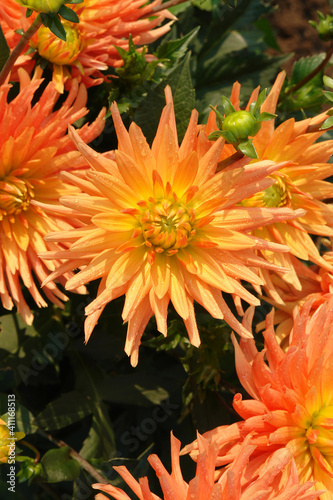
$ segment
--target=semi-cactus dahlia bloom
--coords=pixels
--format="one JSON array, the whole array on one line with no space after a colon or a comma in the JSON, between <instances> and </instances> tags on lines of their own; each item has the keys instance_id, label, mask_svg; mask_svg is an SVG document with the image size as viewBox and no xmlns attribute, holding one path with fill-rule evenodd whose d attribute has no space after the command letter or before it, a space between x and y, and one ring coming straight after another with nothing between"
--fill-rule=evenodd
<instances>
[{"instance_id":1,"label":"semi-cactus dahlia bloom","mask_svg":"<svg viewBox=\"0 0 333 500\"><path fill-rule=\"evenodd\" d=\"M116 47L120 47L128 51L129 35L132 35L134 44L140 46L151 43L166 33L170 28L170 23L158 27L165 18L176 19L168 10L159 11L154 17L152 8L161 4L162 0L156 0L151 3L147 4L146 0L83 0L83 2L70 7L78 13L80 22L77 24L65 21L63 23L67 37L66 43L53 35L49 29L42 26L32 40L31 45L43 59L49 61L53 68L53 79L59 92L63 92L65 82L73 78L81 79L87 87L100 84L106 77L101 73L111 67L117 67L123 64ZM19 29L27 29L35 15L34 13L28 20L25 16L25 9L20 7L15 0L2 0L0 7L0 20L7 42L12 50L21 36L15 32ZM24 55L17 60L17 65L25 64L28 68L32 68L32 59L34 53Z\"/></svg>"},{"instance_id":2,"label":"semi-cactus dahlia bloom","mask_svg":"<svg viewBox=\"0 0 333 500\"><path fill-rule=\"evenodd\" d=\"M59 95L51 82L42 93L37 103L31 103L42 82L37 76L31 82L25 70L20 69L19 73L21 80L19 94L8 104L7 98L11 85L5 84L0 87L0 234L1 238L0 255L0 295L3 307L10 310L15 304L24 321L31 324L33 316L23 296L21 289L23 283L39 307L48 306L36 285L44 280L50 271L59 266L60 260L55 260L44 263L37 255L41 251L64 248L64 245L44 242L43 237L51 231L69 229L78 226L79 222L63 216L58 197L78 190L58 178L59 170L87 167L85 163L77 152L67 134L67 127L88 112L84 106L87 98L86 89L75 82L67 98L58 111L52 111ZM78 131L79 136L88 141L99 135L104 128L103 111L92 125L86 125ZM54 303L61 306L60 300L67 299L52 281L44 289L45 295ZM38 202L53 206L52 214L37 206Z\"/></svg>"},{"instance_id":3,"label":"semi-cactus dahlia bloom","mask_svg":"<svg viewBox=\"0 0 333 500\"><path fill-rule=\"evenodd\" d=\"M253 467L251 456L256 447L247 439L243 443L240 454L230 467L219 472L215 469L218 452L217 445L198 435L198 451L196 475L188 484L183 478L179 459L180 441L171 435L171 455L172 473L168 473L158 457L154 455L148 456L148 461L155 471L160 483L164 500L274 500L308 500L317 498L318 493L309 491L312 485L311 483L299 484L297 472L291 453L285 449L278 450L274 453L259 467ZM141 478L137 481L124 466L114 467L131 489L140 500L163 500L151 492L147 477ZM117 500L131 500L129 496L122 490L111 485L97 484L92 485L94 489L101 490ZM100 493L95 496L95 500L107 500L106 496ZM221 477L216 481L217 473Z\"/></svg>"},{"instance_id":4,"label":"semi-cactus dahlia bloom","mask_svg":"<svg viewBox=\"0 0 333 500\"><path fill-rule=\"evenodd\" d=\"M223 145L222 138L210 148L206 134L202 132L197 139L197 112L194 110L181 147L178 142L171 92L167 87L167 105L163 111L152 149L148 145L140 128L133 123L128 132L124 127L116 105L112 105L111 110L118 138L118 149L108 159L89 148L73 130L71 134L77 146L92 168L84 177L66 174L66 178L83 190L83 194L60 198L70 213L82 214L90 220L86 227L47 236L47 241L71 242L70 251L43 253L43 258L70 259L48 278L53 279L65 270L77 268L78 264L87 267L66 283L66 289L72 289L102 277L97 297L86 309L87 319L85 325L87 341L107 302L126 293L123 318L129 324L125 351L132 356L132 363L136 365L141 335L151 316L155 314L158 331L167 335L167 311L170 300L184 321L192 343L197 346L200 341L195 319L193 299L203 305L215 318L225 319L240 335L253 336L235 318L224 301L220 290L236 295L254 305L260 302L239 283L242 279L254 284L263 283L250 267L273 266L257 256L253 250L261 248L273 251L286 251L287 247L255 238L245 233L275 220L297 217L298 213L288 209L251 208L236 206L239 201L273 182L265 177L273 170L282 166L268 161L214 175Z\"/></svg>"},{"instance_id":5,"label":"semi-cactus dahlia bloom","mask_svg":"<svg viewBox=\"0 0 333 500\"><path fill-rule=\"evenodd\" d=\"M239 345L233 337L236 356L236 367L239 378L243 386L253 399L243 400L239 393L234 398L234 408L244 420L235 424L218 428L203 435L217 443L220 449L218 463L230 463L238 456L241 439L250 433L253 444L257 446L253 456L259 465L278 449L286 448L293 454L301 483L308 481L315 481L314 490L328 490L320 496L320 500L333 500L333 394L332 388L333 366L333 296L330 301L322 304L310 318L309 313L310 303L304 305L295 321L291 335L289 349L285 353L280 347L276 338L273 326L273 313L268 314L265 333L265 350L258 352L253 339L241 339ZM193 451L198 445L190 445L185 451ZM268 366L264 359L266 354Z\"/></svg>"},{"instance_id":6,"label":"semi-cactus dahlia bloom","mask_svg":"<svg viewBox=\"0 0 333 500\"><path fill-rule=\"evenodd\" d=\"M323 260L309 234L328 236L333 236L333 207L321 201L333 197L333 184L322 180L332 175L333 167L328 161L333 152L333 140L315 142L325 131L319 131L320 125L327 117L326 112L317 116L297 122L292 118L284 122L275 129L273 120L262 123L261 128L253 140L260 161L269 160L277 162L288 161L288 165L271 175L276 183L242 202L243 206L304 208L306 212L302 217L289 222L275 223L255 230L254 234L258 237L289 245L290 254L262 252L266 259L289 269L289 273L283 274L282 278L299 290L301 286L293 257L314 262L332 271L332 266ZM274 113L285 75L282 71L278 76L270 92L261 108L262 112ZM231 100L235 108L239 109L240 84L236 83L231 96ZM266 290L277 300L270 282L268 272L262 271L266 284ZM216 129L215 113L212 112L208 125L208 133ZM222 160L235 152L233 146L227 145ZM256 89L250 99L250 103L257 98L260 89Z\"/></svg>"}]
</instances>

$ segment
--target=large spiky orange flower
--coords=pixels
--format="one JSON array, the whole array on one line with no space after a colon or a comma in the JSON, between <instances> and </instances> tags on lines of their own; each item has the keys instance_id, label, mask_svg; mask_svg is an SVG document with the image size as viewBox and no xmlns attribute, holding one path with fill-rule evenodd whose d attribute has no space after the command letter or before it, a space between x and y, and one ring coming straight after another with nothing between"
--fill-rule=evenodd
<instances>
[{"instance_id":1,"label":"large spiky orange flower","mask_svg":"<svg viewBox=\"0 0 333 500\"><path fill-rule=\"evenodd\" d=\"M333 236L333 207L321 201L333 197L333 184L323 180L333 174L333 165L328 161L333 152L333 140L315 142L325 132L319 130L321 124L327 117L326 112L315 117L296 122L294 118L288 119L275 129L273 120L262 123L260 130L253 140L260 161L269 160L278 162L289 161L287 165L271 176L276 183L242 202L243 206L304 208L306 212L302 217L292 221L272 224L255 230L253 234L266 240L287 244L290 249L290 254L262 252L266 259L289 269L289 273L282 274L283 279L299 290L301 286L293 256L299 259L312 261L332 271L332 265L322 259L310 235ZM274 113L286 73L281 71L261 109L262 112ZM231 99L235 109L239 110L240 85L236 83L233 88ZM266 284L266 289L273 299L277 299L270 281L268 272L262 271ZM212 112L208 124L208 133L216 129L215 113ZM229 144L222 160L233 154L236 150ZM253 93L247 106L258 97L259 87Z\"/></svg>"},{"instance_id":2,"label":"large spiky orange flower","mask_svg":"<svg viewBox=\"0 0 333 500\"><path fill-rule=\"evenodd\" d=\"M107 302L126 293L123 318L129 324L125 351L132 356L132 363L136 365L141 335L151 316L155 314L158 330L167 335L167 311L170 300L184 321L192 343L197 346L200 342L192 300L199 302L216 318L223 318L242 335L253 336L235 318L224 301L220 291L231 293L253 304L260 302L239 283L242 278L253 284L262 283L251 267L271 265L256 256L252 249L263 248L273 251L286 251L287 247L273 244L246 234L254 228L271 222L299 215L288 208L276 209L237 207L240 200L271 183L271 179L263 179L273 170L282 166L268 161L214 175L223 145L222 138L211 149L204 131L197 137L197 112L193 111L189 126L180 147L178 141L171 91L167 88L167 105L163 111L152 149L148 145L140 128L133 123L127 133L120 117L117 106L113 104L111 110L119 142L111 160L89 148L73 130L71 134L77 146L92 168L84 177L66 174L64 178L81 188L85 194L62 197L61 202L68 207L68 213L89 215L89 223L83 228L47 236L47 241L66 241L71 244L70 251L43 253L43 258L61 258L69 260L51 275L47 283L63 272L81 265L86 267L66 284L68 290L102 277L97 297L86 309L85 333L87 341Z\"/></svg>"},{"instance_id":3,"label":"large spiky orange flower","mask_svg":"<svg viewBox=\"0 0 333 500\"><path fill-rule=\"evenodd\" d=\"M329 302L323 303L310 317L309 313L310 303L303 306L295 321L291 336L289 349L285 353L280 347L276 338L273 326L273 311L267 316L265 333L265 349L258 353L253 339L241 339L239 345L233 336L236 356L236 367L239 378L243 386L253 399L243 400L240 393L234 397L234 407L244 421L232 425L218 428L203 435L219 444L220 450L218 462L230 463L237 457L242 439L250 433L253 444L257 446L254 456L258 464L265 462L269 455L282 448L286 448L293 454L301 483L308 481L315 481L314 490L328 490L320 496L320 500L333 500L333 393L332 388L333 366L333 297ZM197 450L197 445L190 445L185 451ZM268 364L264 361L266 355Z\"/></svg>"},{"instance_id":4,"label":"large spiky orange flower","mask_svg":"<svg viewBox=\"0 0 333 500\"><path fill-rule=\"evenodd\" d=\"M140 46L151 43L169 31L171 23L158 27L165 18L176 19L169 11L163 9L154 16L154 9L161 4L162 0L157 0L147 4L146 0L83 0L83 2L70 7L78 13L80 22L76 24L63 20L63 24L67 38L66 43L53 35L49 29L42 26L32 40L30 48L34 48L41 57L50 63L53 69L53 79L59 92L63 92L65 82L75 77L83 82L87 87L100 84L105 78L101 71L105 71L110 67L119 67L123 62L116 47L128 50L129 35L132 35L134 44ZM27 20L25 15L26 9L17 4L15 0L4 0L0 6L0 22L11 50L16 45L20 37L16 32L19 28L26 30L35 16L35 14ZM36 60L32 51L23 55L17 62L18 66L23 64L31 69Z\"/></svg>"},{"instance_id":5,"label":"large spiky orange flower","mask_svg":"<svg viewBox=\"0 0 333 500\"><path fill-rule=\"evenodd\" d=\"M11 85L5 84L0 87L0 234L1 238L0 255L0 293L2 304L6 309L12 309L14 303L25 322L31 324L33 316L22 294L22 284L26 286L29 292L39 307L48 306L35 284L40 284L50 272L59 266L60 261L55 259L45 263L36 255L41 251L64 248L64 245L44 242L43 237L50 232L56 230L68 229L79 226L81 222L63 216L58 197L78 190L58 178L59 170L87 167L67 135L67 127L88 112L85 106L87 98L86 89L75 82L67 98L57 111L53 111L59 95L51 82L42 93L39 88L42 82L36 74L31 82L25 70L19 70L20 82L20 92L10 103L6 102ZM78 135L89 142L102 132L104 125L104 110L92 125L86 125L78 131ZM51 280L44 289L45 296L61 307L66 297ZM34 204L36 201L51 205L53 209L52 215ZM38 90L39 101L31 104Z\"/></svg>"},{"instance_id":6,"label":"large spiky orange flower","mask_svg":"<svg viewBox=\"0 0 333 500\"><path fill-rule=\"evenodd\" d=\"M241 452L230 468L219 471L215 470L218 449L215 443L210 442L198 434L198 451L196 475L188 484L183 478L179 458L180 442L171 434L171 455L172 473L168 473L158 457L154 455L148 456L148 461L155 471L160 483L164 500L259 500L308 500L317 498L317 492L309 492L313 483L299 484L297 472L291 453L285 449L278 450L270 456L266 462L259 467L251 463L251 456L256 447L247 438L241 447ZM137 481L124 466L114 467L134 493L141 500L161 500L161 498L151 492L147 477L141 478ZM110 485L97 483L92 485L94 489L101 490L117 500L130 500L129 496L121 489ZM107 500L106 496L100 493L95 496L95 500ZM217 481L217 475L221 476Z\"/></svg>"}]
</instances>

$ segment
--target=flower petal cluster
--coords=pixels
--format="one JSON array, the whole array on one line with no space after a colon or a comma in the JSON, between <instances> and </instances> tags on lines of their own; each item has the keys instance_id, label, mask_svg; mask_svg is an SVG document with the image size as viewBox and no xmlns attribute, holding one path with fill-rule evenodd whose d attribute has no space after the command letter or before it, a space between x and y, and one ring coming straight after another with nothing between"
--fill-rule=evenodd
<instances>
[{"instance_id":1,"label":"flower petal cluster","mask_svg":"<svg viewBox=\"0 0 333 500\"><path fill-rule=\"evenodd\" d=\"M287 244L290 249L290 254L274 253L263 251L262 255L271 262L289 269L288 273L283 273L282 278L300 291L301 285L294 256L298 259L309 260L331 271L333 266L322 258L310 235L333 236L333 207L322 201L333 197L333 184L325 180L333 174L333 165L328 161L333 152L333 140L315 142L326 131L320 131L320 125L327 117L326 112L315 117L296 122L294 118L288 119L275 128L273 120L263 122L259 131L252 140L260 161L269 160L277 162L288 161L289 163L271 176L275 183L269 187L242 201L242 206L265 207L289 207L295 209L303 208L307 213L293 221L272 224L255 230L253 234L266 240ZM280 72L270 92L261 108L262 112L274 113L285 76L285 72ZM269 272L261 271L266 284L265 289L276 301L276 292L270 280ZM240 84L234 83L231 99L235 109L239 110ZM207 124L207 131L212 132L217 129L215 113L212 112ZM231 156L236 150L229 144L225 149L222 161ZM246 109L258 98L259 87L252 94Z\"/></svg>"},{"instance_id":2,"label":"flower petal cluster","mask_svg":"<svg viewBox=\"0 0 333 500\"><path fill-rule=\"evenodd\" d=\"M194 478L188 483L183 479L179 458L180 442L171 434L171 455L172 473L168 473L158 457L154 455L148 456L148 461L155 471L160 483L164 500L254 500L259 498L263 500L308 500L317 498L317 492L309 492L312 482L300 486L294 461L290 452L286 449L278 450L260 467L252 468L251 457L255 448L249 439L245 440L241 448L241 453L231 466L221 471L215 470L218 451L216 444L208 441L202 436L198 435L198 452L196 473ZM137 482L125 466L113 467L121 476L140 500L163 500L151 492L147 477L141 478ZM97 483L92 485L94 489L101 490L117 500L127 500L131 498L122 490L111 485ZM100 493L95 496L95 500L107 500L106 496ZM251 480L246 478L251 474Z\"/></svg>"},{"instance_id":3,"label":"flower petal cluster","mask_svg":"<svg viewBox=\"0 0 333 500\"><path fill-rule=\"evenodd\" d=\"M5 84L0 87L0 235L1 239L0 254L0 295L3 307L10 310L15 304L24 321L31 325L33 316L26 302L21 289L23 284L39 307L48 306L35 283L41 283L51 271L59 266L60 260L52 260L45 263L37 255L42 251L65 248L64 244L45 243L43 239L45 235L54 230L67 230L82 224L74 218L63 217L59 196L75 192L77 189L62 181L58 175L60 170L87 168L86 164L75 149L67 134L67 126L88 113L85 107L87 96L86 89L75 82L67 98L58 110L53 110L59 96L52 82L41 92L40 87L42 80L36 75L31 81L27 73L22 69L18 72L21 80L19 94L8 103L7 99L11 85ZM85 140L90 141L102 132L104 125L104 110L93 124L83 126L77 134ZM62 308L62 300L67 300L66 296L52 282L43 288L45 296ZM41 202L52 207L52 214L36 205ZM39 91L39 101L33 104L33 99ZM63 284L70 274L61 279Z\"/></svg>"},{"instance_id":4,"label":"flower petal cluster","mask_svg":"<svg viewBox=\"0 0 333 500\"><path fill-rule=\"evenodd\" d=\"M310 303L304 305L295 320L290 339L290 345L286 353L281 349L276 338L273 325L274 317L273 312L266 317L265 349L258 353L253 339L241 339L239 345L233 336L233 341L235 348L237 372L240 382L253 399L243 400L241 394L235 394L233 406L244 420L235 424L215 429L203 435L217 443L220 449L218 463L225 464L237 459L242 439L251 433L251 440L256 447L254 457L258 464L263 463L277 450L286 448L291 452L295 460L300 482L315 481L314 490L327 490L320 496L320 500L333 500L333 396L332 387L333 365L333 298L328 302L322 303L313 314L309 315ZM197 450L199 445L190 445L185 451ZM268 364L264 362L266 354Z\"/></svg>"},{"instance_id":5,"label":"flower petal cluster","mask_svg":"<svg viewBox=\"0 0 333 500\"><path fill-rule=\"evenodd\" d=\"M65 82L71 82L71 78L76 78L84 83L88 87L102 83L105 79L104 71L111 67L121 66L123 62L116 47L128 50L129 35L132 35L134 44L140 46L151 43L169 31L171 22L158 27L166 18L176 19L169 11L163 9L154 16L154 8L160 5L163 0L156 0L149 4L144 0L82 0L84 1L71 7L79 16L80 23L63 22L67 37L66 42L53 35L49 29L42 26L32 40L31 45L43 59L49 61L53 69L53 79L59 92L63 92ZM13 49L20 37L15 31L28 28L35 16L35 13L27 20L25 16L25 10L18 5L15 0L4 0L0 6L0 20L9 48ZM22 55L17 61L17 67L24 66L28 71L33 68L36 58L32 59L34 53Z\"/></svg>"}]
</instances>

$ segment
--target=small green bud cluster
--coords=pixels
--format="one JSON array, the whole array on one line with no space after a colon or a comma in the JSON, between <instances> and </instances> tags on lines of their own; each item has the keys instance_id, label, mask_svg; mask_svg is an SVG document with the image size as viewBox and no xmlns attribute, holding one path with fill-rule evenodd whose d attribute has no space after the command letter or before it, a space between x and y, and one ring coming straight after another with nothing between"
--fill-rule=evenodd
<instances>
[{"instance_id":1,"label":"small green bud cluster","mask_svg":"<svg viewBox=\"0 0 333 500\"><path fill-rule=\"evenodd\" d=\"M332 39L333 35L333 16L329 15L325 15L318 11L317 12L319 19L318 23L312 20L309 21L309 24L316 29L321 39L327 41Z\"/></svg>"},{"instance_id":2,"label":"small green bud cluster","mask_svg":"<svg viewBox=\"0 0 333 500\"><path fill-rule=\"evenodd\" d=\"M227 143L231 144L238 150L247 156L254 159L259 158L251 139L260 131L262 121L268 121L276 117L277 115L265 112L261 113L260 108L266 97L266 88L259 95L257 101L251 103L248 111L242 110L236 111L230 100L223 96L222 99L223 114L210 105L211 109L216 113L220 127L219 130L209 135L209 140L216 140L220 137L223 137Z\"/></svg>"}]
</instances>

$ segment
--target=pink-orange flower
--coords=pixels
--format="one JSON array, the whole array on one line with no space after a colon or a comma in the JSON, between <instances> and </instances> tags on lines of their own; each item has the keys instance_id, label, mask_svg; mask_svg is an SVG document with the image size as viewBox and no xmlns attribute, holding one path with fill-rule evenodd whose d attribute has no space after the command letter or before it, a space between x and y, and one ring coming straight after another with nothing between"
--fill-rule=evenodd
<instances>
[{"instance_id":1,"label":"pink-orange flower","mask_svg":"<svg viewBox=\"0 0 333 500\"><path fill-rule=\"evenodd\" d=\"M216 444L208 441L198 434L198 451L196 475L188 484L183 478L179 458L180 442L171 434L171 457L172 473L168 473L158 457L154 455L148 456L148 461L155 471L160 483L164 500L284 500L308 500L317 498L317 492L310 492L311 483L300 485L298 480L297 471L291 453L285 449L278 450L269 457L266 462L259 467L254 467L251 463L251 456L255 448L249 439L245 440L241 448L241 452L231 467L220 470L215 470L218 451ZM140 500L161 500L161 498L151 492L147 477L141 478L137 481L124 466L114 467ZM101 490L117 500L130 500L129 496L122 490L111 485L97 483L92 485L94 489ZM107 500L106 496L100 493L95 496L95 500Z\"/></svg>"},{"instance_id":2,"label":"pink-orange flower","mask_svg":"<svg viewBox=\"0 0 333 500\"><path fill-rule=\"evenodd\" d=\"M286 251L287 247L273 244L246 234L254 228L271 222L299 215L288 208L276 209L237 207L239 201L271 183L271 179L263 179L273 170L282 166L269 161L214 174L223 146L222 138L211 147L204 131L197 136L197 112L193 111L190 123L181 146L178 141L171 91L167 88L167 100L152 147L148 146L140 128L133 123L127 133L120 117L117 106L113 104L111 110L118 138L118 149L107 158L90 149L73 130L71 134L78 148L93 168L82 176L64 175L83 191L82 195L61 197L61 201L68 209L68 213L84 214L90 220L85 227L48 236L47 241L71 242L70 251L43 253L43 258L70 259L48 278L53 279L66 270L86 265L65 287L72 289L102 277L97 297L86 309L87 319L85 323L87 341L106 304L115 298L126 294L123 316L124 321L129 323L125 351L132 356L132 363L136 365L141 336L151 316L155 314L158 330L167 335L167 311L170 300L184 321L192 343L197 346L200 341L195 319L193 299L203 305L214 317L224 319L243 336L253 336L235 318L224 301L220 290L233 294L255 305L260 302L240 284L241 278L256 285L262 282L250 267L264 266L272 269L272 265L257 256L253 250L261 248L273 251Z\"/></svg>"},{"instance_id":3,"label":"pink-orange flower","mask_svg":"<svg viewBox=\"0 0 333 500\"><path fill-rule=\"evenodd\" d=\"M21 289L23 283L39 307L48 306L35 284L42 282L51 271L59 266L60 260L44 262L36 255L41 251L65 248L64 244L44 243L43 237L51 231L68 229L76 227L82 223L63 215L58 197L70 193L77 192L77 188L63 182L58 176L60 170L86 167L86 164L75 149L67 134L67 126L88 113L85 107L87 96L85 87L74 82L68 97L57 111L52 111L59 96L51 82L39 96L39 100L34 105L32 102L43 81L36 76L31 82L25 70L18 70L21 80L19 94L8 104L7 99L11 85L5 84L0 87L0 234L1 238L0 255L0 293L2 304L6 309L12 309L14 303L25 322L31 324L33 316L23 296ZM77 133L85 140L90 141L102 132L104 125L104 110L93 124L83 126ZM62 307L60 300L67 299L52 281L44 289L44 294L54 303ZM40 202L51 205L53 209L51 214L33 204Z\"/></svg>"},{"instance_id":4,"label":"pink-orange flower","mask_svg":"<svg viewBox=\"0 0 333 500\"><path fill-rule=\"evenodd\" d=\"M315 117L296 122L294 118L288 119L275 129L273 120L262 123L260 130L253 140L260 161L269 160L277 162L288 161L285 167L270 176L276 183L243 201L241 205L257 207L289 207L295 209L302 208L307 212L296 220L275 223L255 230L253 234L266 240L287 244L291 254L262 251L262 255L271 262L287 268L289 272L282 275L283 279L300 291L301 285L293 256L299 259L311 261L332 271L332 265L322 259L310 235L333 236L333 207L323 202L333 196L333 184L323 180L333 174L333 165L328 161L333 152L333 140L315 142L325 132L319 130L321 124L327 117L326 112ZM274 113L286 73L281 71L261 109L262 112ZM270 281L269 272L262 270L262 275L266 283L265 288L272 298L277 299ZM240 84L236 83L233 88L231 100L235 108L239 109ZM208 133L216 129L215 113L212 112L207 127ZM222 160L226 159L236 151L229 144L225 149ZM248 105L258 97L259 87L253 92Z\"/></svg>"},{"instance_id":5,"label":"pink-orange flower","mask_svg":"<svg viewBox=\"0 0 333 500\"><path fill-rule=\"evenodd\" d=\"M149 4L144 0L83 0L83 2L70 7L77 12L80 20L78 24L65 21L63 23L67 37L66 43L54 36L48 28L42 26L33 38L31 45L43 59L48 60L53 69L53 79L59 92L63 92L65 82L73 78L80 80L88 87L100 84L105 78L101 71L105 71L110 67L119 67L123 62L116 48L119 47L128 50L129 35L132 35L134 44L140 46L151 43L169 31L171 23L158 27L165 18L176 19L168 10L161 10L154 15L154 8L160 5L163 0L156 0ZM27 30L35 14L26 20L25 9L17 4L15 0L2 0L0 7L0 21L9 47L13 49L20 37L15 31L19 29ZM17 67L23 66L28 70L32 69L36 59L32 60L34 53L27 53L18 59Z\"/></svg>"},{"instance_id":6,"label":"pink-orange flower","mask_svg":"<svg viewBox=\"0 0 333 500\"><path fill-rule=\"evenodd\" d=\"M333 298L328 302L324 303L309 317L310 303L304 305L294 323L287 352L283 351L277 341L273 326L273 313L268 314L265 333L265 349L258 353L253 339L241 339L240 344L233 338L236 355L236 367L239 378L243 386L253 399L243 400L241 394L237 394L234 399L234 408L244 420L231 426L225 426L215 429L204 435L218 444L220 449L218 463L226 464L235 460L239 452L241 440L251 432L251 441L257 446L254 455L258 465L265 462L268 456L277 450L286 448L293 454L297 468L300 482L315 481L314 490L328 490L320 496L320 500L333 500L333 392L332 388L333 366ZM197 445L190 445L185 451L197 450ZM266 354L268 366L264 360Z\"/></svg>"}]
</instances>

